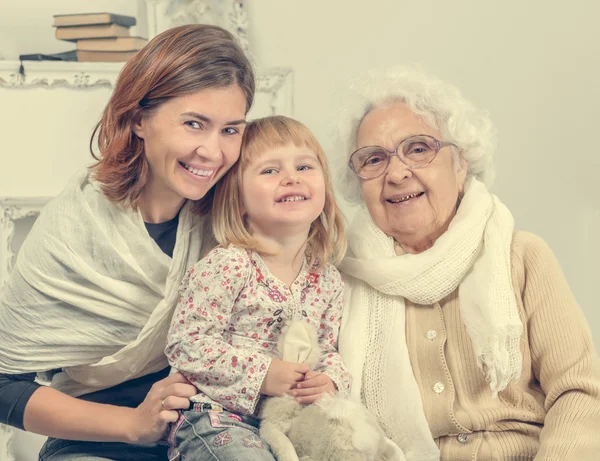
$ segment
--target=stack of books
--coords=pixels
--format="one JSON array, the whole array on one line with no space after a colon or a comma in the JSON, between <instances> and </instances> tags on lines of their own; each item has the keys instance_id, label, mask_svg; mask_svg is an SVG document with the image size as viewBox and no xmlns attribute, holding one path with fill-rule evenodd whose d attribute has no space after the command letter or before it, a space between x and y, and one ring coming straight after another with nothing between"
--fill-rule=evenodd
<instances>
[{"instance_id":1,"label":"stack of books","mask_svg":"<svg viewBox=\"0 0 600 461\"><path fill-rule=\"evenodd\" d=\"M56 39L76 42L76 49L73 53L78 61L107 62L125 62L147 43L147 39L130 35L130 28L137 23L134 17L109 13L86 13L84 14L66 14L54 16L54 25L56 29Z\"/></svg>"}]
</instances>

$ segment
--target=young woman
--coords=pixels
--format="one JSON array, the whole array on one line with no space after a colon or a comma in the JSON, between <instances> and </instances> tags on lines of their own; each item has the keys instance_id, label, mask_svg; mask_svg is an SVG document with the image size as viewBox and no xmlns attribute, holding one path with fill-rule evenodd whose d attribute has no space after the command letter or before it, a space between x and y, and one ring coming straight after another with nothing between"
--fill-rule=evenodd
<instances>
[{"instance_id":1,"label":"young woman","mask_svg":"<svg viewBox=\"0 0 600 461\"><path fill-rule=\"evenodd\" d=\"M190 270L184 281L169 333L166 352L171 365L199 389L191 409L182 412L171 433L172 452L170 459L241 461L275 460L266 443L258 437L258 411L262 395L277 396L289 393L305 404L315 401L324 393L338 390L345 395L349 390L350 378L336 349L343 295L343 281L332 263L339 261L346 248L341 214L334 199L331 177L323 150L314 136L303 124L285 117L277 116L250 122L245 133L240 160L217 187L213 209L213 223L220 246L213 250ZM285 362L279 359L278 343L283 327L296 320L305 321L317 331L320 354L315 370L310 373L306 364Z\"/></svg>"},{"instance_id":2,"label":"young woman","mask_svg":"<svg viewBox=\"0 0 600 461\"><path fill-rule=\"evenodd\" d=\"M251 65L231 34L215 26L193 25L170 29L155 38L125 65L96 131L100 157L93 167L74 178L67 188L45 207L19 253L15 270L0 299L0 422L51 437L40 454L42 460L92 460L166 459L166 448L155 444L164 434L169 422L177 420L177 409L186 408L196 391L180 374L169 376L163 352L169 321L177 299L177 289L186 270L214 243L202 211L210 205L210 190L238 158L245 120L254 96L254 77ZM35 375L52 383L48 388L32 381Z\"/></svg>"}]
</instances>

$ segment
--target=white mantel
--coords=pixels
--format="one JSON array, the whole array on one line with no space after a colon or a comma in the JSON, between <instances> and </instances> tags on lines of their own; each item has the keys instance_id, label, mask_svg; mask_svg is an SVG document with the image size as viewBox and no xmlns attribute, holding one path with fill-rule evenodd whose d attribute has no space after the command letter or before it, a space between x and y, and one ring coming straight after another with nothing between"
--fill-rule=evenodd
<instances>
[{"instance_id":1,"label":"white mantel","mask_svg":"<svg viewBox=\"0 0 600 461\"><path fill-rule=\"evenodd\" d=\"M113 88L124 63L71 62L55 61L0 61L0 88L15 90L37 88L50 89L63 88L77 90L86 90L94 88ZM293 69L286 67L258 69L256 79L257 106L261 116L275 113L291 115L293 111Z\"/></svg>"}]
</instances>

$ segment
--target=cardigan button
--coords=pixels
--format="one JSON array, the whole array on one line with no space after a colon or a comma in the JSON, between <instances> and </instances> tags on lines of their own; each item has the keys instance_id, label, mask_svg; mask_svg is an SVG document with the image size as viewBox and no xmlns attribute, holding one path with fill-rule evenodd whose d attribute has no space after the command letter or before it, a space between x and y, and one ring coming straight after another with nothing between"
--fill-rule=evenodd
<instances>
[{"instance_id":1,"label":"cardigan button","mask_svg":"<svg viewBox=\"0 0 600 461\"><path fill-rule=\"evenodd\" d=\"M445 388L444 384L440 382L436 383L435 383L433 387L434 392L435 392L439 394L443 392Z\"/></svg>"},{"instance_id":2,"label":"cardigan button","mask_svg":"<svg viewBox=\"0 0 600 461\"><path fill-rule=\"evenodd\" d=\"M425 337L430 340L433 341L437 336L437 332L434 330L430 330L426 332Z\"/></svg>"},{"instance_id":3,"label":"cardigan button","mask_svg":"<svg viewBox=\"0 0 600 461\"><path fill-rule=\"evenodd\" d=\"M468 434L464 433L460 433L457 437L458 442L462 444L466 444L468 441Z\"/></svg>"}]
</instances>

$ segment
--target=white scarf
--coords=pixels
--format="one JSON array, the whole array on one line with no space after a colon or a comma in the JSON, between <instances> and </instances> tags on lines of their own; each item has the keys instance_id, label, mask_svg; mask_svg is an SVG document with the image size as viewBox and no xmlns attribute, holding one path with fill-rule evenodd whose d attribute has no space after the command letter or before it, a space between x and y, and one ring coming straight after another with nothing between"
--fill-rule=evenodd
<instances>
[{"instance_id":1,"label":"white scarf","mask_svg":"<svg viewBox=\"0 0 600 461\"><path fill-rule=\"evenodd\" d=\"M419 390L411 368L406 342L404 297L419 305L431 305L451 293L458 287L461 315L473 344L478 363L490 385L492 397L520 376L522 360L519 345L522 328L512 284L510 269L510 251L514 222L509 210L474 177L466 183L466 193L448 229L431 248L419 254L395 255L394 240L386 235L375 225L366 209L359 211L349 231L349 254L340 267L347 277L346 304L340 338L340 351L348 368L356 378L352 390L353 398L361 398L368 408L375 413L387 434L405 453L408 461L439 460L439 452L433 441L424 414Z\"/></svg>"},{"instance_id":2,"label":"white scarf","mask_svg":"<svg viewBox=\"0 0 600 461\"><path fill-rule=\"evenodd\" d=\"M87 172L76 176L60 195L46 205L19 252L15 269L0 299L0 372L9 373L41 372L61 368L65 371L54 375L51 386L74 396L115 385L127 380L160 370L168 365L164 355L164 347L173 309L177 301L177 291L186 269L199 260L202 250L203 234L210 235L206 220L192 214L191 203L185 204L180 213L173 259L164 254L147 232L140 213L108 201Z\"/></svg>"}]
</instances>

